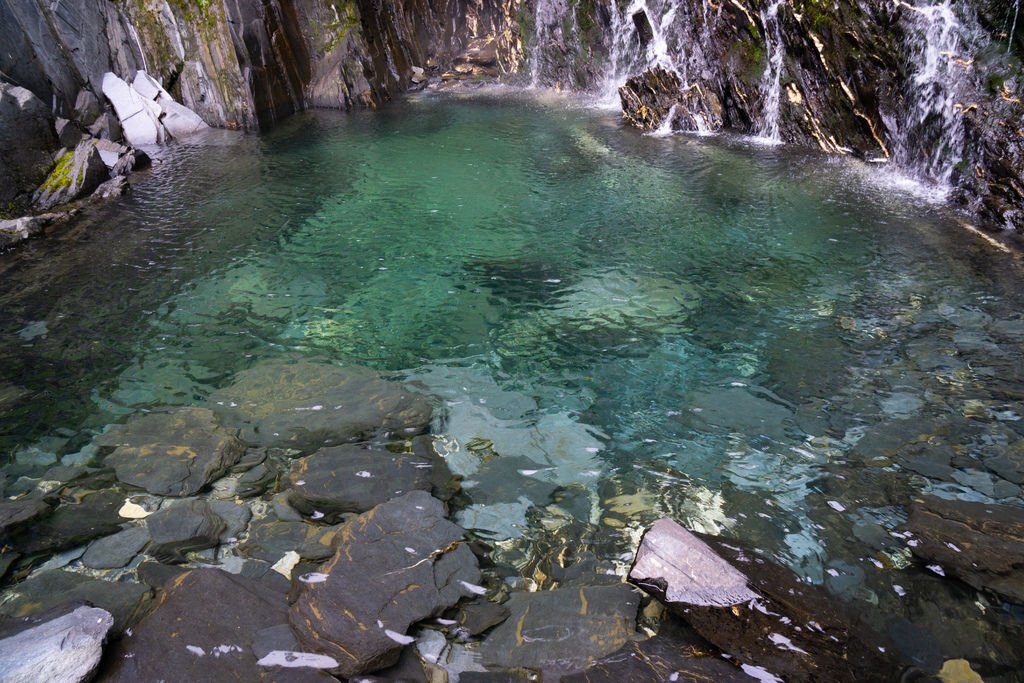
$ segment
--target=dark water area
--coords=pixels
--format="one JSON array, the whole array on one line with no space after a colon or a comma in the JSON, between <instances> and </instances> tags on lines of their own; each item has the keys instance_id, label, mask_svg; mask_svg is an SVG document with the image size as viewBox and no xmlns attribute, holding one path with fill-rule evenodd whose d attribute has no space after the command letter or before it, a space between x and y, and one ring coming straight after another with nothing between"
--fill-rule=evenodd
<instances>
[{"instance_id":1,"label":"dark water area","mask_svg":"<svg viewBox=\"0 0 1024 683\"><path fill-rule=\"evenodd\" d=\"M1021 259L972 233L928 193L865 165L725 137L646 137L621 125L616 115L559 99L494 95L414 97L372 114L310 113L296 116L265 136L217 135L202 144L170 146L128 196L0 259L0 453L8 479L38 478L55 463L90 463L96 434L139 413L166 405L199 405L241 371L269 360L307 358L392 371L435 399L435 431L452 469L469 483L455 521L494 545L494 559L516 587L548 588L550 555L568 546L592 563L595 574L624 574L643 528L664 515L702 532L742 539L848 603L900 643L904 655L932 663L963 657L1007 678L1021 666L1022 611L923 567L897 533L911 499L922 494L1020 507L1024 455L1005 466L1006 453L1024 453L1024 300ZM521 461L504 476L483 476L480 452Z\"/></svg>"}]
</instances>

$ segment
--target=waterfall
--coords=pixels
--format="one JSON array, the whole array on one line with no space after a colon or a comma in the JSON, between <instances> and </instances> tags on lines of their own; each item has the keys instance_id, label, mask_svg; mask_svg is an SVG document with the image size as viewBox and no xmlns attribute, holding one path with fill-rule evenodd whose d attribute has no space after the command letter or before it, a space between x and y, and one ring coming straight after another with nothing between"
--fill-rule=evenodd
<instances>
[{"instance_id":1,"label":"waterfall","mask_svg":"<svg viewBox=\"0 0 1024 683\"><path fill-rule=\"evenodd\" d=\"M764 41L767 52L767 63L760 82L763 106L762 118L755 127L756 136L773 143L781 142L779 126L780 84L784 53L784 46L780 30L778 12L784 0L774 0L771 5L761 10L760 17L764 32Z\"/></svg>"},{"instance_id":2,"label":"waterfall","mask_svg":"<svg viewBox=\"0 0 1024 683\"><path fill-rule=\"evenodd\" d=\"M1020 0L1015 0L1014 9L1014 13L1007 46L1007 53L1011 53L1019 14L1020 4Z\"/></svg>"},{"instance_id":3,"label":"waterfall","mask_svg":"<svg viewBox=\"0 0 1024 683\"><path fill-rule=\"evenodd\" d=\"M958 97L971 60L964 49L974 36L974 29L962 24L954 11L950 0L945 0L941 4L916 6L904 4L908 26L907 39L907 54L911 77L908 82L907 108L897 140L895 159L898 164L940 184L948 184L955 166L962 157L964 146L964 130Z\"/></svg>"},{"instance_id":4,"label":"waterfall","mask_svg":"<svg viewBox=\"0 0 1024 683\"><path fill-rule=\"evenodd\" d=\"M578 28L574 7L566 0L537 0L533 21L533 43L530 48L528 61L531 86L538 87L545 84L545 79L558 76L551 71L557 71L560 62L564 62L570 53L574 53L579 43Z\"/></svg>"}]
</instances>

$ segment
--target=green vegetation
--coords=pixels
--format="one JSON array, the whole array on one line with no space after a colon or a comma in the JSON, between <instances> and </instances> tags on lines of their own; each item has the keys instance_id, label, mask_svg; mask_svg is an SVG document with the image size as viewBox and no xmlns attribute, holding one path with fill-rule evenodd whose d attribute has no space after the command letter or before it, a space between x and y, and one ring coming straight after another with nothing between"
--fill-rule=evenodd
<instances>
[{"instance_id":1,"label":"green vegetation","mask_svg":"<svg viewBox=\"0 0 1024 683\"><path fill-rule=\"evenodd\" d=\"M72 175L74 155L74 151L70 151L63 155L55 167L40 188L48 192L56 192L71 185L73 180Z\"/></svg>"},{"instance_id":2,"label":"green vegetation","mask_svg":"<svg viewBox=\"0 0 1024 683\"><path fill-rule=\"evenodd\" d=\"M360 15L358 7L353 0L336 0L332 5L334 12L335 18L323 25L313 24L314 39L318 45L322 45L323 53L329 52L339 46L351 32L360 26Z\"/></svg>"}]
</instances>

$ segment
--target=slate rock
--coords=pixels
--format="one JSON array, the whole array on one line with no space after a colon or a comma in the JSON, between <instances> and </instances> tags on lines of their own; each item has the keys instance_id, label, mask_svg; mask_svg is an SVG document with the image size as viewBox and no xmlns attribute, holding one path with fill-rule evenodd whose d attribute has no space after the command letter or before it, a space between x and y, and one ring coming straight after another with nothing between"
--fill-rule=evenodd
<instances>
[{"instance_id":1,"label":"slate rock","mask_svg":"<svg viewBox=\"0 0 1024 683\"><path fill-rule=\"evenodd\" d=\"M215 513L207 501L200 499L194 499L167 506L145 519L152 541L148 553L158 561L171 564L186 562L185 553L215 547L220 543L220 537L227 527L223 519Z\"/></svg>"},{"instance_id":2,"label":"slate rock","mask_svg":"<svg viewBox=\"0 0 1024 683\"><path fill-rule=\"evenodd\" d=\"M424 492L414 491L382 504L348 522L341 530L335 555L319 570L325 579L306 584L291 609L290 620L302 648L330 656L339 663L333 672L348 677L384 668L397 662L407 629L415 622L439 614L462 598L478 592L479 572L476 558L463 541L463 530L445 518L443 503Z\"/></svg>"},{"instance_id":3,"label":"slate rock","mask_svg":"<svg viewBox=\"0 0 1024 683\"><path fill-rule=\"evenodd\" d=\"M120 155L112 167L110 172L112 176L116 177L129 175L130 173L147 168L151 165L151 160L149 156L141 150L135 149L130 149Z\"/></svg>"},{"instance_id":4,"label":"slate rock","mask_svg":"<svg viewBox=\"0 0 1024 683\"><path fill-rule=\"evenodd\" d=\"M41 232L48 226L67 217L71 214L65 213L46 213L33 216L27 216L15 219L0 220L0 248L4 248L33 237Z\"/></svg>"},{"instance_id":5,"label":"slate rock","mask_svg":"<svg viewBox=\"0 0 1024 683\"><path fill-rule=\"evenodd\" d=\"M484 599L479 599L460 604L456 618L459 632L469 636L476 636L507 620L511 613L507 607Z\"/></svg>"},{"instance_id":6,"label":"slate rock","mask_svg":"<svg viewBox=\"0 0 1024 683\"><path fill-rule=\"evenodd\" d=\"M277 667L260 666L254 647L266 630L288 624L287 605L283 595L256 581L215 569L198 569L181 574L166 585L153 612L133 629L133 633L111 646L100 680L114 682L161 681L328 681L332 679L311 668L284 671Z\"/></svg>"},{"instance_id":7,"label":"slate rock","mask_svg":"<svg viewBox=\"0 0 1024 683\"><path fill-rule=\"evenodd\" d=\"M61 118L55 119L55 129L57 136L59 145L63 147L74 148L82 139L83 133L76 123L67 119Z\"/></svg>"},{"instance_id":8,"label":"slate rock","mask_svg":"<svg viewBox=\"0 0 1024 683\"><path fill-rule=\"evenodd\" d=\"M102 87L103 94L113 106L126 138L132 146L147 145L154 145L165 141L166 133L159 120L161 109L156 103L143 97L131 86L113 73L108 72L103 76Z\"/></svg>"},{"instance_id":9,"label":"slate rock","mask_svg":"<svg viewBox=\"0 0 1024 683\"><path fill-rule=\"evenodd\" d=\"M147 527L131 527L113 535L99 539L90 544L82 558L82 563L87 567L95 569L108 569L124 567L150 542L150 535Z\"/></svg>"},{"instance_id":10,"label":"slate rock","mask_svg":"<svg viewBox=\"0 0 1024 683\"><path fill-rule=\"evenodd\" d=\"M65 608L71 608L86 604L102 608L114 617L113 634L119 634L131 626L151 605L152 591L149 586L131 581L112 581L97 579L60 569L39 573L20 583L6 588L4 601L0 606L0 616L10 619L23 619Z\"/></svg>"},{"instance_id":11,"label":"slate rock","mask_svg":"<svg viewBox=\"0 0 1024 683\"><path fill-rule=\"evenodd\" d=\"M95 140L87 139L78 143L73 150L68 152L58 161L56 166L33 196L33 204L39 210L45 210L89 195L102 183L109 178L109 173L97 149Z\"/></svg>"},{"instance_id":12,"label":"slate rock","mask_svg":"<svg viewBox=\"0 0 1024 683\"><path fill-rule=\"evenodd\" d=\"M627 579L653 596L690 624L699 635L747 666L760 667L787 681L888 681L895 666L880 653L893 650L891 645L879 645L879 639L846 613L826 593L799 580L791 571L769 563L757 554L732 542L699 537L669 519L661 519L646 531Z\"/></svg>"},{"instance_id":13,"label":"slate rock","mask_svg":"<svg viewBox=\"0 0 1024 683\"><path fill-rule=\"evenodd\" d=\"M74 119L81 124L87 126L91 125L101 113L101 106L99 100L94 93L86 89L81 89L76 97L73 113Z\"/></svg>"},{"instance_id":14,"label":"slate rock","mask_svg":"<svg viewBox=\"0 0 1024 683\"><path fill-rule=\"evenodd\" d=\"M20 527L50 513L53 508L42 499L37 497L23 497L15 500L4 499L0 500L0 539L5 539Z\"/></svg>"},{"instance_id":15,"label":"slate rock","mask_svg":"<svg viewBox=\"0 0 1024 683\"><path fill-rule=\"evenodd\" d=\"M125 176L119 176L106 181L100 184L93 193L92 196L97 199L109 199L122 196L131 188Z\"/></svg>"},{"instance_id":16,"label":"slate rock","mask_svg":"<svg viewBox=\"0 0 1024 683\"><path fill-rule=\"evenodd\" d=\"M598 661L584 671L561 678L562 683L659 683L670 681L678 683L705 683L709 681L720 683L752 683L756 680L722 658L718 652L697 636L680 628L662 626L657 635L641 642L631 642L621 650Z\"/></svg>"},{"instance_id":17,"label":"slate rock","mask_svg":"<svg viewBox=\"0 0 1024 683\"><path fill-rule=\"evenodd\" d=\"M0 640L0 679L8 683L35 683L39 681L59 681L63 683L77 683L90 679L100 660L104 641L113 624L113 616L103 609L88 607L79 607L71 613L35 626L13 636Z\"/></svg>"},{"instance_id":18,"label":"slate rock","mask_svg":"<svg viewBox=\"0 0 1024 683\"><path fill-rule=\"evenodd\" d=\"M204 408L180 407L144 415L112 429L95 440L103 448L114 448L103 463L113 468L122 482L142 488L154 494L181 497L193 495L224 474L245 453L245 444L230 430L223 427L214 413Z\"/></svg>"},{"instance_id":19,"label":"slate rock","mask_svg":"<svg viewBox=\"0 0 1024 683\"><path fill-rule=\"evenodd\" d=\"M144 71L139 70L132 82L132 88L143 97L157 103L161 111L159 122L171 137L180 138L188 136L207 129L208 125L194 112L187 107L175 101L159 82Z\"/></svg>"},{"instance_id":20,"label":"slate rock","mask_svg":"<svg viewBox=\"0 0 1024 683\"><path fill-rule=\"evenodd\" d=\"M49 108L29 90L0 80L0 130L4 131L0 138L0 202L5 204L19 195L30 192L45 179L52 166L51 153L59 147L52 125L52 118Z\"/></svg>"},{"instance_id":21,"label":"slate rock","mask_svg":"<svg viewBox=\"0 0 1024 683\"><path fill-rule=\"evenodd\" d=\"M976 589L991 591L1015 603L1024 604L1024 510L1009 506L947 500L925 495L910 506L908 520L902 528L914 535L915 543L910 543L913 554L926 562L939 565L946 574L954 576Z\"/></svg>"},{"instance_id":22,"label":"slate rock","mask_svg":"<svg viewBox=\"0 0 1024 683\"><path fill-rule=\"evenodd\" d=\"M409 436L425 431L430 422L431 410L426 398L370 369L355 366L343 367L302 361L297 363L271 362L262 364L240 373L234 384L210 395L209 405L224 417L225 423L241 427L243 439L254 445L297 449L308 454L321 447L368 440L382 433Z\"/></svg>"},{"instance_id":23,"label":"slate rock","mask_svg":"<svg viewBox=\"0 0 1024 683\"><path fill-rule=\"evenodd\" d=\"M273 564L280 560L287 552L294 551L307 560L324 560L335 554L333 545L337 538L340 526L321 527L305 522L285 521L271 516L252 522L246 541L239 546L239 551L246 556L262 560Z\"/></svg>"},{"instance_id":24,"label":"slate rock","mask_svg":"<svg viewBox=\"0 0 1024 683\"><path fill-rule=\"evenodd\" d=\"M441 459L431 459L410 453L402 454L350 445L325 448L295 462L289 477L289 500L293 507L307 515L317 511L324 513L330 521L335 521L341 512L364 512L399 495L414 490L431 492L435 469L447 471Z\"/></svg>"},{"instance_id":25,"label":"slate rock","mask_svg":"<svg viewBox=\"0 0 1024 683\"><path fill-rule=\"evenodd\" d=\"M524 667L555 675L576 672L617 651L637 636L635 628L639 594L626 584L574 587L531 593L513 592L505 606L512 615L488 635L480 649L484 666L504 668Z\"/></svg>"},{"instance_id":26,"label":"slate rock","mask_svg":"<svg viewBox=\"0 0 1024 683\"><path fill-rule=\"evenodd\" d=\"M252 510L247 506L225 500L211 500L208 507L225 522L225 528L220 537L220 544L228 543L238 539L246 531L252 516Z\"/></svg>"},{"instance_id":27,"label":"slate rock","mask_svg":"<svg viewBox=\"0 0 1024 683\"><path fill-rule=\"evenodd\" d=\"M83 544L95 538L112 534L120 530L121 519L117 512L123 502L123 495L114 491L101 491L84 495L77 501L63 503L50 515L21 530L11 542L11 546L27 556L47 552L55 552Z\"/></svg>"}]
</instances>

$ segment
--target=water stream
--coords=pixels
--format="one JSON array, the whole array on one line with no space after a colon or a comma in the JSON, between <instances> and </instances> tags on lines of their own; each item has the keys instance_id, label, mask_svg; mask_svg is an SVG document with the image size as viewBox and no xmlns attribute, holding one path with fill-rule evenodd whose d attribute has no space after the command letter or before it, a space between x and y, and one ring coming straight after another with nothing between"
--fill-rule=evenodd
<instances>
[{"instance_id":1,"label":"water stream","mask_svg":"<svg viewBox=\"0 0 1024 683\"><path fill-rule=\"evenodd\" d=\"M763 104L763 113L755 128L756 135L770 143L781 143L779 123L780 85L785 49L779 25L779 10L786 0L775 0L761 11L760 15L765 34L764 39L767 53L766 66L761 78L760 87Z\"/></svg>"},{"instance_id":2,"label":"water stream","mask_svg":"<svg viewBox=\"0 0 1024 683\"><path fill-rule=\"evenodd\" d=\"M878 629L893 629L908 652L1016 667L1022 627L1000 603L916 566L896 531L915 492L1023 506L1020 487L998 475L989 460L1024 439L1024 323L1019 261L965 231L943 212L865 183L848 165L783 146L755 147L729 138L646 137L621 126L615 113L575 107L554 97L503 99L480 94L472 98L420 96L372 114L304 113L264 137L242 137L221 148L177 146L123 199L83 228L57 239L37 241L3 262L0 297L0 440L9 477L41 477L52 463L91 463L93 436L135 414L163 405L198 405L240 371L269 360L300 357L392 370L433 396L450 466L465 477L466 493L453 514L493 548L493 561L514 588L550 588L553 557L582 558L587 576L622 575L641 529L664 514L698 530L741 538L869 615ZM945 453L948 462L921 475L921 443L934 458Z\"/></svg>"}]
</instances>

